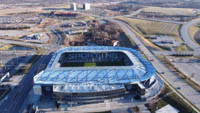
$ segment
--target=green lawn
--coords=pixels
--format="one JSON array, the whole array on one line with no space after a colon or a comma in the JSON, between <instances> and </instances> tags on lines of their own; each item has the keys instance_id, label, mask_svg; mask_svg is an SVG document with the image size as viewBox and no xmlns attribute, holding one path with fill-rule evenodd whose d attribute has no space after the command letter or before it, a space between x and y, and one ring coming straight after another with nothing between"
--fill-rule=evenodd
<instances>
[{"instance_id":1,"label":"green lawn","mask_svg":"<svg viewBox=\"0 0 200 113\"><path fill-rule=\"evenodd\" d=\"M104 66L125 66L123 62L69 62L61 64L61 67L89 67Z\"/></svg>"},{"instance_id":2,"label":"green lawn","mask_svg":"<svg viewBox=\"0 0 200 113\"><path fill-rule=\"evenodd\" d=\"M188 50L186 45L184 44L183 44L179 46L174 46L174 49L177 51L187 51Z\"/></svg>"},{"instance_id":3,"label":"green lawn","mask_svg":"<svg viewBox=\"0 0 200 113\"><path fill-rule=\"evenodd\" d=\"M174 93L173 93L169 95L160 100L153 105L151 105L150 111L153 113L155 113L155 111L163 107L168 104L172 105L174 107L180 111L180 113L197 113L193 110L192 109L192 108L186 104L183 100Z\"/></svg>"},{"instance_id":4,"label":"green lawn","mask_svg":"<svg viewBox=\"0 0 200 113\"><path fill-rule=\"evenodd\" d=\"M84 67L95 67L96 65L96 63L84 63Z\"/></svg>"}]
</instances>

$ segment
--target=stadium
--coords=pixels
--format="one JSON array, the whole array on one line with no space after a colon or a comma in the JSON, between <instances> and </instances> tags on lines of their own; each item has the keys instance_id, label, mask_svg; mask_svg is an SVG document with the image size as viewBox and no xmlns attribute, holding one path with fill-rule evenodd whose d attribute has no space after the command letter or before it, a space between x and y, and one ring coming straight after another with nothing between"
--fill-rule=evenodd
<instances>
[{"instance_id":1,"label":"stadium","mask_svg":"<svg viewBox=\"0 0 200 113\"><path fill-rule=\"evenodd\" d=\"M158 94L163 86L162 80L157 76L154 68L151 63L144 59L137 51L130 48L119 47L103 46L83 46L79 47L69 47L63 48L57 51L53 54L51 59L46 69L37 74L34 78L34 84L33 88L34 94L40 96L49 97L54 100L61 103L74 103L78 104L91 103L102 102L108 99L112 99L123 98L123 96L133 92L138 95L142 98L149 98L154 96Z\"/></svg>"}]
</instances>

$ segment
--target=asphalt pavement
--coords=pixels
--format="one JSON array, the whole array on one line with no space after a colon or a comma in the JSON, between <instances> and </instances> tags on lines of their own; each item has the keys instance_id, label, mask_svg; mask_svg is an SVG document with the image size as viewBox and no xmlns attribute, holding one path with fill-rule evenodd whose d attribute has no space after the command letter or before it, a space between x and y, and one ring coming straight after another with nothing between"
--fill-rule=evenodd
<instances>
[{"instance_id":1,"label":"asphalt pavement","mask_svg":"<svg viewBox=\"0 0 200 113\"><path fill-rule=\"evenodd\" d=\"M10 40L4 39L0 39L0 42L2 42L6 44L12 44L21 45L30 46L37 47L41 47L41 44L33 43L22 41Z\"/></svg>"}]
</instances>

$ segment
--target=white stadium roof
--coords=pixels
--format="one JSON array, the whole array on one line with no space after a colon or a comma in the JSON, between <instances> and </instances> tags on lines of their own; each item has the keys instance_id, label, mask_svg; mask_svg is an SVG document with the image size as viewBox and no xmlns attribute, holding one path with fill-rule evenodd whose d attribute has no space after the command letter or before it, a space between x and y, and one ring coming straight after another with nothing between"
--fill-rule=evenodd
<instances>
[{"instance_id":1,"label":"white stadium roof","mask_svg":"<svg viewBox=\"0 0 200 113\"><path fill-rule=\"evenodd\" d=\"M64 91L69 92L67 91L73 92L102 91L116 89L120 89L124 87L123 84L130 83L134 83L142 81L147 80L153 76L155 75L155 70L153 66L147 61L136 51L132 49L128 48L119 47L91 46L83 46L81 47L69 47L58 50L52 57L46 69L38 74L34 77L34 83L40 85L50 84L54 85L54 91ZM125 53L133 63L133 65L129 66L110 66L90 67L57 67L55 66L59 59L62 54L66 52L105 52L103 51L110 52L114 52L116 51Z\"/></svg>"}]
</instances>

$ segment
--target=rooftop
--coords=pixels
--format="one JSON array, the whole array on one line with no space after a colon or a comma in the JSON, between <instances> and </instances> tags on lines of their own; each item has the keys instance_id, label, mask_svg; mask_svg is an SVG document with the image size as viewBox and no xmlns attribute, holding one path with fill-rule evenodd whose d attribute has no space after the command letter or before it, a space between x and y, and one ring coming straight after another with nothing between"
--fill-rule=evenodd
<instances>
[{"instance_id":1,"label":"rooftop","mask_svg":"<svg viewBox=\"0 0 200 113\"><path fill-rule=\"evenodd\" d=\"M139 52L129 48L118 47L90 46L85 46L81 47L69 47L58 50L53 56L50 61L46 69L38 74L34 77L34 83L42 85L43 84L65 85L65 90L68 86L72 87L76 87L76 85L81 84L88 83L83 87L90 87L90 85L94 86L94 90L98 90L101 89L103 90L111 88L112 89L121 88L123 87L119 84L132 83L146 80L155 75L155 71L154 67L139 54ZM106 52L104 51L109 52L114 52L112 51L122 52L126 54L133 63L133 65L127 66L111 66L89 67L56 67L56 65L61 55L66 52ZM107 86L106 84L111 85L113 85L112 88ZM105 88L106 89L102 88L105 84ZM57 86L58 89L61 86ZM83 89L87 89L88 88L81 88ZM103 86L100 88L99 86Z\"/></svg>"}]
</instances>

